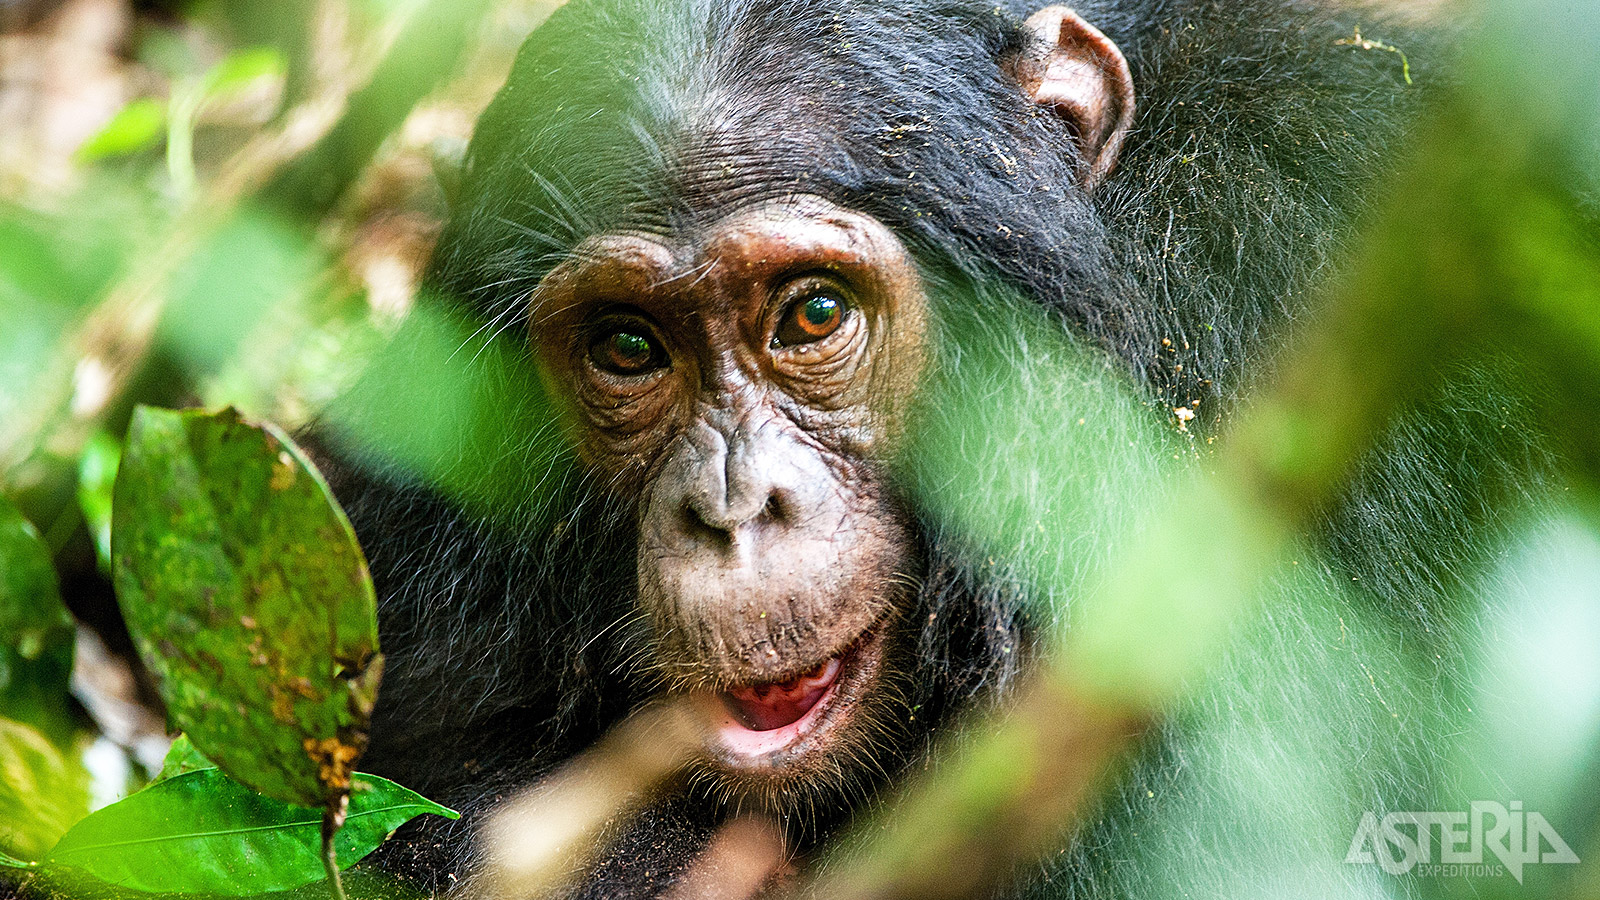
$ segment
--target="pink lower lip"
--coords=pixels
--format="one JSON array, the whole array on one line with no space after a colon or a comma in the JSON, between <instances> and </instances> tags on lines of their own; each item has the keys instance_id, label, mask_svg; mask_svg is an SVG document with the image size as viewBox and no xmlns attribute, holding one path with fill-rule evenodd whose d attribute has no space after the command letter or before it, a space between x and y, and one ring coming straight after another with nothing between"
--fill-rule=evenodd
<instances>
[{"instance_id":1,"label":"pink lower lip","mask_svg":"<svg viewBox=\"0 0 1600 900\"><path fill-rule=\"evenodd\" d=\"M723 695L726 718L716 727L722 743L729 751L742 756L760 756L786 748L810 730L837 690L843 660L835 657L814 670L788 682L732 689Z\"/></svg>"}]
</instances>

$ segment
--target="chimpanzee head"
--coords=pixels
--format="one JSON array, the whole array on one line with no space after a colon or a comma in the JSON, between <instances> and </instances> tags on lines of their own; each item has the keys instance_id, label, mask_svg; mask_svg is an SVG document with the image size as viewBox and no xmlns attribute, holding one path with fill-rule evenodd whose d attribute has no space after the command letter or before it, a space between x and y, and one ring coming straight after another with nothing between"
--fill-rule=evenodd
<instances>
[{"instance_id":1,"label":"chimpanzee head","mask_svg":"<svg viewBox=\"0 0 1600 900\"><path fill-rule=\"evenodd\" d=\"M1133 80L1119 48L1075 12L1053 5L1024 17L977 4L858 4L834 0L751 0L731 3L599 3L559 10L527 43L507 86L481 120L458 209L437 254L433 281L528 347L592 483L625 502L636 538L636 609L649 628L648 667L668 689L709 698L709 770L733 793L782 801L839 780L909 714L892 674L916 670L913 615L930 564L918 518L895 487L888 462L905 434L910 400L926 372L940 284L1000 278L1050 304L1101 310L1100 239L1088 196L1112 170L1134 115Z\"/></svg>"}]
</instances>

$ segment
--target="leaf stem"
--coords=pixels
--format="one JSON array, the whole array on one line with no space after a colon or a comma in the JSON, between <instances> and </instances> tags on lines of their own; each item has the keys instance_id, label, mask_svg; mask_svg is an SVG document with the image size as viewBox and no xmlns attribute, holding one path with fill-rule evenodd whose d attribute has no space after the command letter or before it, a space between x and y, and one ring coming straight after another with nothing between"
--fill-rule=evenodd
<instances>
[{"instance_id":1,"label":"leaf stem","mask_svg":"<svg viewBox=\"0 0 1600 900\"><path fill-rule=\"evenodd\" d=\"M325 809L322 824L322 859L333 900L349 900L343 888L334 841L335 837L345 821L349 798L348 794L341 794L337 800Z\"/></svg>"}]
</instances>

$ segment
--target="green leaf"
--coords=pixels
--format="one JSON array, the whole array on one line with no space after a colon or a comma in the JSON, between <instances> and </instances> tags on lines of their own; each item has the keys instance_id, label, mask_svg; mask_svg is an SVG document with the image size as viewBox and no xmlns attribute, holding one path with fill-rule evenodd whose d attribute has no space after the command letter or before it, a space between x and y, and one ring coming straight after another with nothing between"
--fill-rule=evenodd
<instances>
[{"instance_id":1,"label":"green leaf","mask_svg":"<svg viewBox=\"0 0 1600 900\"><path fill-rule=\"evenodd\" d=\"M166 104L154 98L146 97L133 100L123 107L107 125L78 148L76 156L79 161L86 163L114 157L131 155L155 146L164 130L166 122Z\"/></svg>"},{"instance_id":2,"label":"green leaf","mask_svg":"<svg viewBox=\"0 0 1600 900\"><path fill-rule=\"evenodd\" d=\"M34 527L10 504L0 497L0 716L32 725L63 745L71 733L68 692L73 655L74 622L62 603L51 556Z\"/></svg>"},{"instance_id":3,"label":"green leaf","mask_svg":"<svg viewBox=\"0 0 1600 900\"><path fill-rule=\"evenodd\" d=\"M88 813L88 775L76 758L60 750L35 729L20 723L0 718L0 853L36 860L75 822Z\"/></svg>"},{"instance_id":4,"label":"green leaf","mask_svg":"<svg viewBox=\"0 0 1600 900\"><path fill-rule=\"evenodd\" d=\"M348 522L319 475L287 437L271 426L251 426L230 409L216 415L140 407L134 414L114 491L113 536L114 580L121 607L146 664L158 675L171 719L203 754L239 781L276 800L324 808L348 789L350 772L359 756L381 672L373 590L364 558Z\"/></svg>"},{"instance_id":5,"label":"green leaf","mask_svg":"<svg viewBox=\"0 0 1600 900\"><path fill-rule=\"evenodd\" d=\"M170 747L164 759L162 768L152 783L167 780L190 772L217 768L215 764L194 748L187 735L179 734Z\"/></svg>"},{"instance_id":6,"label":"green leaf","mask_svg":"<svg viewBox=\"0 0 1600 900\"><path fill-rule=\"evenodd\" d=\"M68 867L122 887L151 892L191 892L238 896L293 889L325 877L320 854L322 811L278 802L253 792L214 768L186 773L157 783L86 818L67 833L47 858L47 865ZM339 867L349 867L377 847L393 830L418 815L430 813L457 819L458 814L384 778L357 774L346 824L334 840Z\"/></svg>"},{"instance_id":7,"label":"green leaf","mask_svg":"<svg viewBox=\"0 0 1600 900\"><path fill-rule=\"evenodd\" d=\"M258 47L241 50L220 61L207 72L202 81L202 90L208 97L241 90L257 79L265 77L282 77L286 70L286 62L282 53L273 47Z\"/></svg>"},{"instance_id":8,"label":"green leaf","mask_svg":"<svg viewBox=\"0 0 1600 900\"><path fill-rule=\"evenodd\" d=\"M88 529L93 539L98 559L103 570L110 572L110 547L112 500L112 490L121 452L121 444L114 436L102 430L95 433L86 444L79 460L77 499Z\"/></svg>"}]
</instances>

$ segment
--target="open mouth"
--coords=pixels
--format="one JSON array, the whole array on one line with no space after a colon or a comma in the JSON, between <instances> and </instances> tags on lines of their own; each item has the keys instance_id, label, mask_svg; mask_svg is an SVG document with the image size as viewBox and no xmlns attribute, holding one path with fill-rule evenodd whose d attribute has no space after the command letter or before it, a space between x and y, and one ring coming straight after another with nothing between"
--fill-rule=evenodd
<instances>
[{"instance_id":1,"label":"open mouth","mask_svg":"<svg viewBox=\"0 0 1600 900\"><path fill-rule=\"evenodd\" d=\"M791 759L816 749L846 721L874 678L882 645L881 633L871 630L846 651L818 664L810 670L783 681L736 686L719 694L723 713L714 728L713 755L726 768L746 771L775 769Z\"/></svg>"},{"instance_id":2,"label":"open mouth","mask_svg":"<svg viewBox=\"0 0 1600 900\"><path fill-rule=\"evenodd\" d=\"M837 682L843 659L836 657L819 665L811 671L783 682L762 684L731 689L722 695L723 702L744 728L756 732L774 731L796 724L818 707Z\"/></svg>"}]
</instances>

